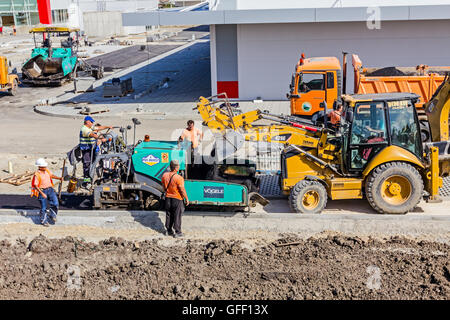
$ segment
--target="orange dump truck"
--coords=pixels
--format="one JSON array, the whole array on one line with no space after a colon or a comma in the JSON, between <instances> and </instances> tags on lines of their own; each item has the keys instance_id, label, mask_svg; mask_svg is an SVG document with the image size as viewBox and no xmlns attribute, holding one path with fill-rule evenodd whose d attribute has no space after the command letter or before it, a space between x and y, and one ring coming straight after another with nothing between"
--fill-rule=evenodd
<instances>
[{"instance_id":1,"label":"orange dump truck","mask_svg":"<svg viewBox=\"0 0 450 320\"><path fill-rule=\"evenodd\" d=\"M292 115L303 116L312 116L317 113L324 110L322 102L326 101L329 109L331 109L335 100L342 94L346 94L346 79L347 53L343 54L343 70L339 61L336 57L323 57L305 58L304 53L296 66L290 86L290 92L287 96L290 101ZM422 115L426 118L422 105L427 102L444 79L445 73L450 71L450 67L432 67L421 65L414 67L363 68L362 63L358 56L353 53L352 60L354 72L354 94L404 92L409 92L418 94L422 97L416 105Z\"/></svg>"}]
</instances>

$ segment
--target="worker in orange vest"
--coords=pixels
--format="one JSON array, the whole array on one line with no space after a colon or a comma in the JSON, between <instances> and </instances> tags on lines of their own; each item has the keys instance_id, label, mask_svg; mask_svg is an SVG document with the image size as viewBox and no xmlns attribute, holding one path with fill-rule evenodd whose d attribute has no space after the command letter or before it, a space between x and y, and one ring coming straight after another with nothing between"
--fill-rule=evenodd
<instances>
[{"instance_id":1,"label":"worker in orange vest","mask_svg":"<svg viewBox=\"0 0 450 320\"><path fill-rule=\"evenodd\" d=\"M32 179L31 185L32 189L31 196L37 197L40 203L41 207L40 213L41 215L41 221L42 225L48 227L49 225L48 221L49 215L51 220L55 223L59 205L58 200L56 193L53 188L54 184L52 179L57 179L62 181L62 177L54 176L48 169L48 163L42 158L38 158L35 164L38 168L34 175ZM49 209L47 209L47 200L49 205Z\"/></svg>"},{"instance_id":2,"label":"worker in orange vest","mask_svg":"<svg viewBox=\"0 0 450 320\"><path fill-rule=\"evenodd\" d=\"M336 109L333 110L330 115L331 121L332 126L336 128L340 125L343 108L343 106L341 103L337 103Z\"/></svg>"}]
</instances>

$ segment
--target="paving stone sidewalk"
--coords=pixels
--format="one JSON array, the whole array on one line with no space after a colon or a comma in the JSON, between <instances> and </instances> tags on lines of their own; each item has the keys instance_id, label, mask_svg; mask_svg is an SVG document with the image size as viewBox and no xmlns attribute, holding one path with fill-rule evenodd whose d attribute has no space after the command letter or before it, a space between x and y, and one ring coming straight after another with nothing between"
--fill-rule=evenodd
<instances>
[{"instance_id":1,"label":"paving stone sidewalk","mask_svg":"<svg viewBox=\"0 0 450 320\"><path fill-rule=\"evenodd\" d=\"M83 108L88 107L93 112L108 108L109 112L99 113L95 117L123 117L138 116L142 118L157 119L167 119L200 118L197 111L193 110L199 97L211 95L210 54L210 47L209 40L201 39L186 44L104 78L94 83L95 91L78 94L67 92L49 100L54 105L41 105L35 106L35 111L45 115L70 118L80 118L85 116L79 113ZM124 97L104 98L102 94L102 84L114 77L132 78L134 92ZM251 101L240 102L241 108L245 111L256 109L269 110L273 113L280 113L289 114L289 101L269 101L255 104Z\"/></svg>"}]
</instances>

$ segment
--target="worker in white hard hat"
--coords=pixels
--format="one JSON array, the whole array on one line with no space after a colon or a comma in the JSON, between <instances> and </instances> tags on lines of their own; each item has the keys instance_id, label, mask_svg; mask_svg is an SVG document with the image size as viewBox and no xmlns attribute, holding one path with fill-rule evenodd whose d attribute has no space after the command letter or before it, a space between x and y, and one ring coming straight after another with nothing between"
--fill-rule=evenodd
<instances>
[{"instance_id":1,"label":"worker in white hard hat","mask_svg":"<svg viewBox=\"0 0 450 320\"><path fill-rule=\"evenodd\" d=\"M57 179L62 181L62 177L55 176L49 171L47 162L42 158L38 158L35 164L38 168L33 177L31 183L32 190L30 195L37 197L40 203L41 207L40 213L41 215L41 224L47 227L49 226L48 219L49 217L55 223L59 205L58 200L56 193L53 188L54 184L52 179Z\"/></svg>"}]
</instances>

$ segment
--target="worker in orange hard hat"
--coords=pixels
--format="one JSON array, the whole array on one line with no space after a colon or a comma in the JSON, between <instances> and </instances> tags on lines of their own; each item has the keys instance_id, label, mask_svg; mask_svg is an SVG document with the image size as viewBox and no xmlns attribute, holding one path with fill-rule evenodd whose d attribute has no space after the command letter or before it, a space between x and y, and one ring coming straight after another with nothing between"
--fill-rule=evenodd
<instances>
[{"instance_id":1,"label":"worker in orange hard hat","mask_svg":"<svg viewBox=\"0 0 450 320\"><path fill-rule=\"evenodd\" d=\"M37 197L40 203L41 207L40 213L41 215L41 223L45 226L49 226L48 221L48 215L55 224L59 205L57 196L53 188L54 184L52 179L57 179L62 181L62 177L54 176L48 169L48 163L42 158L38 158L35 164L38 168L33 177L31 182L32 190L31 197ZM49 209L47 209L47 200L49 205Z\"/></svg>"}]
</instances>

